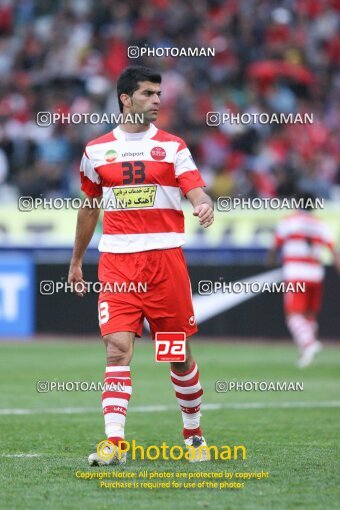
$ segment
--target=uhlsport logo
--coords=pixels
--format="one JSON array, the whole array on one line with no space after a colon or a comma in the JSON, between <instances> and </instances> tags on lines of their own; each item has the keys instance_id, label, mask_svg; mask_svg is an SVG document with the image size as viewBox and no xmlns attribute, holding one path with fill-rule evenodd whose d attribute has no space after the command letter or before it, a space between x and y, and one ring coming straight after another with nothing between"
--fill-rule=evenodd
<instances>
[{"instance_id":1,"label":"uhlsport logo","mask_svg":"<svg viewBox=\"0 0 340 510\"><path fill-rule=\"evenodd\" d=\"M195 316L191 316L189 319L189 325L191 326L195 325Z\"/></svg>"},{"instance_id":2,"label":"uhlsport logo","mask_svg":"<svg viewBox=\"0 0 340 510\"><path fill-rule=\"evenodd\" d=\"M150 153L152 158L157 161L161 161L165 159L166 155L166 151L161 147L154 147L151 151Z\"/></svg>"},{"instance_id":3,"label":"uhlsport logo","mask_svg":"<svg viewBox=\"0 0 340 510\"><path fill-rule=\"evenodd\" d=\"M104 157L107 162L111 162L115 160L118 156L117 152L114 150L108 150L105 154L105 156Z\"/></svg>"}]
</instances>

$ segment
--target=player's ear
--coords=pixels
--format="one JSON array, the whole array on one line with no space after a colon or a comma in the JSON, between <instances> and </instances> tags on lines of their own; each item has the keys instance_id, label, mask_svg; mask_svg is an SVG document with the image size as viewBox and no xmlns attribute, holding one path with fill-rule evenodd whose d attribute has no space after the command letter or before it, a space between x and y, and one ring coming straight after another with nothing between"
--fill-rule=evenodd
<instances>
[{"instance_id":1,"label":"player's ear","mask_svg":"<svg viewBox=\"0 0 340 510\"><path fill-rule=\"evenodd\" d=\"M132 98L127 94L124 93L120 95L120 99L123 104L123 106L130 108L132 105Z\"/></svg>"}]
</instances>

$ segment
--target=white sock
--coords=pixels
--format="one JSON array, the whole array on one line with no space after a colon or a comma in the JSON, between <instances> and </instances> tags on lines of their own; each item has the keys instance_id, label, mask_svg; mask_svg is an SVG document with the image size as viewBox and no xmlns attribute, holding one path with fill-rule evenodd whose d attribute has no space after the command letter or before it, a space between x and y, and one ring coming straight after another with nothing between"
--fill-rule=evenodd
<instances>
[{"instance_id":1,"label":"white sock","mask_svg":"<svg viewBox=\"0 0 340 510\"><path fill-rule=\"evenodd\" d=\"M301 314L290 314L287 319L287 326L290 331L294 341L298 347L302 350L303 349L315 341L315 337L314 328L313 324Z\"/></svg>"},{"instance_id":2,"label":"white sock","mask_svg":"<svg viewBox=\"0 0 340 510\"><path fill-rule=\"evenodd\" d=\"M106 368L105 379L105 383L108 387L102 394L102 403L105 425L105 433L108 438L117 438L124 439L124 430L128 403L131 397L132 389L130 370L130 366L116 366L108 365Z\"/></svg>"}]
</instances>

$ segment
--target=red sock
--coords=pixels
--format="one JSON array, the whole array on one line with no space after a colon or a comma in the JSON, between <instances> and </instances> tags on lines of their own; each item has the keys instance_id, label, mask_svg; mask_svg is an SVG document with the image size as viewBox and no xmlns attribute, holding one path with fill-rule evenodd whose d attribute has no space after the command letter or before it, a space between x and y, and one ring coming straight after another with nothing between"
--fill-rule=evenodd
<instances>
[{"instance_id":1,"label":"red sock","mask_svg":"<svg viewBox=\"0 0 340 510\"><path fill-rule=\"evenodd\" d=\"M193 429L189 429L183 428L183 435L184 439L186 439L191 436L197 435L198 436L203 436L202 431L200 427Z\"/></svg>"},{"instance_id":2,"label":"red sock","mask_svg":"<svg viewBox=\"0 0 340 510\"><path fill-rule=\"evenodd\" d=\"M124 438L120 437L109 437L108 440L109 441L113 443L114 445L119 446L119 442L124 441L125 441ZM121 445L120 449L123 451L127 449L127 447L124 443L123 445Z\"/></svg>"}]
</instances>

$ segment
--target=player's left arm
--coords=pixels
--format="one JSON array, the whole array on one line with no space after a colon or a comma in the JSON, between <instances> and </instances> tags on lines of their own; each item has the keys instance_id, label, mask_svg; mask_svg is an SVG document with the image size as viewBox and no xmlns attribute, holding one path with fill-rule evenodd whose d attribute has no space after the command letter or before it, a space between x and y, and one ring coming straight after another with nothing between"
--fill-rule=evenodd
<instances>
[{"instance_id":1,"label":"player's left arm","mask_svg":"<svg viewBox=\"0 0 340 510\"><path fill-rule=\"evenodd\" d=\"M198 217L200 224L205 228L209 227L213 223L214 219L214 215L213 204L212 199L206 194L202 188L198 187L191 190L187 192L186 196L191 203L194 209L193 215Z\"/></svg>"},{"instance_id":2,"label":"player's left arm","mask_svg":"<svg viewBox=\"0 0 340 510\"><path fill-rule=\"evenodd\" d=\"M267 266L272 267L276 266L278 261L280 252L284 242L284 227L285 227L283 223L280 223L277 228L274 237L273 243L267 253L265 262Z\"/></svg>"},{"instance_id":3,"label":"player's left arm","mask_svg":"<svg viewBox=\"0 0 340 510\"><path fill-rule=\"evenodd\" d=\"M269 250L267 253L266 260L266 265L270 267L272 267L276 266L279 254L279 249L277 246L273 245Z\"/></svg>"},{"instance_id":4,"label":"player's left arm","mask_svg":"<svg viewBox=\"0 0 340 510\"><path fill-rule=\"evenodd\" d=\"M178 139L179 143L174 164L175 176L183 195L184 196L189 199L194 209L193 215L198 217L201 225L205 228L209 227L214 221L213 203L210 197L204 192L203 188L205 184L200 174L188 148L182 139Z\"/></svg>"},{"instance_id":5,"label":"player's left arm","mask_svg":"<svg viewBox=\"0 0 340 510\"><path fill-rule=\"evenodd\" d=\"M337 273L340 275L340 250L336 248L335 244L334 239L328 226L329 225L323 224L322 235L321 237L323 238L324 245L330 252L332 256L332 259L333 265Z\"/></svg>"}]
</instances>

